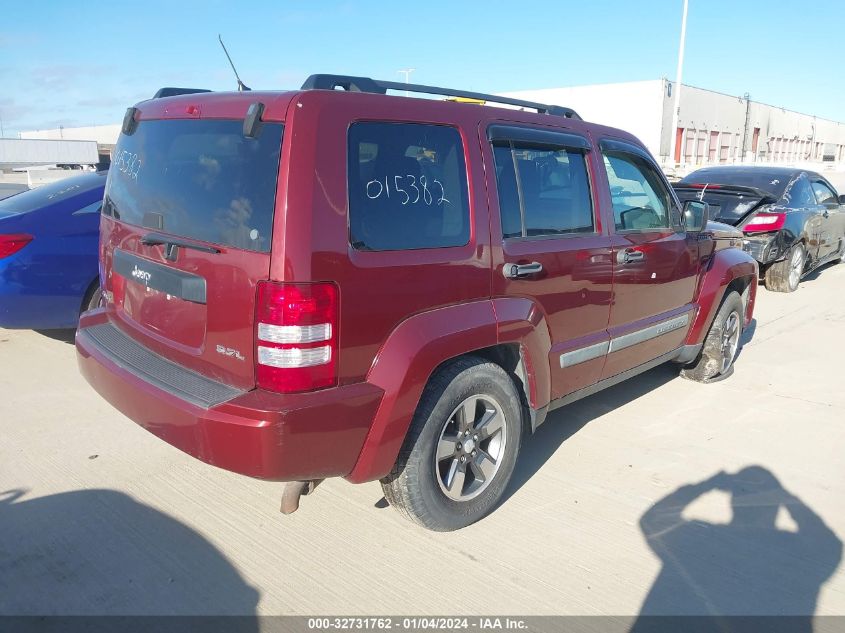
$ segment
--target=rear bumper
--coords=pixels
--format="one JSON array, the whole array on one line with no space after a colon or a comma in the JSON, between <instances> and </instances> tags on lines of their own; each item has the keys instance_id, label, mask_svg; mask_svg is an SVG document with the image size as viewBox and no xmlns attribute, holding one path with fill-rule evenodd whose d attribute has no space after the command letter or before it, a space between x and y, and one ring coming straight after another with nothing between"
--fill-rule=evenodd
<instances>
[{"instance_id":1,"label":"rear bumper","mask_svg":"<svg viewBox=\"0 0 845 633\"><path fill-rule=\"evenodd\" d=\"M315 479L347 475L355 464L383 394L382 390L367 382L302 394L278 394L257 390L227 393L223 384L221 392L231 396L228 400L207 407L179 390L125 362L102 343L102 337L92 336L95 326L110 327L104 311L94 311L83 316L77 333L76 344L80 371L97 392L125 415L166 442L203 461L227 470L258 478L282 481ZM197 380L209 381L197 375Z\"/></svg>"},{"instance_id":2,"label":"rear bumper","mask_svg":"<svg viewBox=\"0 0 845 633\"><path fill-rule=\"evenodd\" d=\"M750 255L762 265L769 264L784 258L789 248L785 243L782 232L771 233L751 235L744 235L742 242L744 251Z\"/></svg>"}]
</instances>

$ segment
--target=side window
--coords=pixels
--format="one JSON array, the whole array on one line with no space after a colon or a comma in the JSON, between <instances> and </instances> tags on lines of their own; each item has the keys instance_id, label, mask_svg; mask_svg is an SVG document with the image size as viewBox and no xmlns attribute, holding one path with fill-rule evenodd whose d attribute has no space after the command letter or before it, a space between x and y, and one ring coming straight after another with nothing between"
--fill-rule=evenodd
<instances>
[{"instance_id":1,"label":"side window","mask_svg":"<svg viewBox=\"0 0 845 633\"><path fill-rule=\"evenodd\" d=\"M812 183L812 187L816 200L818 204L835 204L838 202L837 197L831 189L825 184L819 181L815 181Z\"/></svg>"},{"instance_id":2,"label":"side window","mask_svg":"<svg viewBox=\"0 0 845 633\"><path fill-rule=\"evenodd\" d=\"M354 249L371 251L402 250L462 246L469 242L470 224L465 161L461 136L455 128L435 125L376 122L357 122L348 131L348 180L350 241Z\"/></svg>"},{"instance_id":3,"label":"side window","mask_svg":"<svg viewBox=\"0 0 845 633\"><path fill-rule=\"evenodd\" d=\"M515 141L497 141L493 145L503 237L524 237L578 233L590 233L594 231L593 212L585 157L582 150L567 148L540 148Z\"/></svg>"},{"instance_id":4,"label":"side window","mask_svg":"<svg viewBox=\"0 0 845 633\"><path fill-rule=\"evenodd\" d=\"M804 175L794 182L788 191L784 194L783 198L786 203L788 208L797 209L801 209L814 206L816 202L810 183Z\"/></svg>"},{"instance_id":5,"label":"side window","mask_svg":"<svg viewBox=\"0 0 845 633\"><path fill-rule=\"evenodd\" d=\"M617 231L639 230L644 231L671 227L672 197L656 170L648 161L633 154L606 149L603 153L604 163L608 178L615 221Z\"/></svg>"}]
</instances>

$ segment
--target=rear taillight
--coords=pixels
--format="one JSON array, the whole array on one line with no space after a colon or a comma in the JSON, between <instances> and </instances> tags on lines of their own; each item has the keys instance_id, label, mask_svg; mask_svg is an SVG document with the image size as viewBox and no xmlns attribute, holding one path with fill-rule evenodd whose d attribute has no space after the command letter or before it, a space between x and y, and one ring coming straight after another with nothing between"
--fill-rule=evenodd
<instances>
[{"instance_id":1,"label":"rear taillight","mask_svg":"<svg viewBox=\"0 0 845 633\"><path fill-rule=\"evenodd\" d=\"M742 229L745 233L758 232L762 232L775 231L780 229L784 226L786 215L785 213L757 213Z\"/></svg>"},{"instance_id":2,"label":"rear taillight","mask_svg":"<svg viewBox=\"0 0 845 633\"><path fill-rule=\"evenodd\" d=\"M23 248L33 240L33 236L26 234L16 234L4 235L0 234L0 259L10 256Z\"/></svg>"},{"instance_id":3,"label":"rear taillight","mask_svg":"<svg viewBox=\"0 0 845 633\"><path fill-rule=\"evenodd\" d=\"M256 380L259 387L267 390L284 393L298 392L330 387L337 383L338 327L339 308L337 287L332 283L291 284L268 282L259 282L257 290L256 325Z\"/></svg>"}]
</instances>

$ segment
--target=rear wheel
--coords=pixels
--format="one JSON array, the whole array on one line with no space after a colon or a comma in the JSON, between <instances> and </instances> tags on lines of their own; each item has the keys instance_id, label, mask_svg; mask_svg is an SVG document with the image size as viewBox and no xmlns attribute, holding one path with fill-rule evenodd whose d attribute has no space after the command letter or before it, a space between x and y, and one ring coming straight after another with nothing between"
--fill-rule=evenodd
<instances>
[{"instance_id":1,"label":"rear wheel","mask_svg":"<svg viewBox=\"0 0 845 633\"><path fill-rule=\"evenodd\" d=\"M769 266L766 270L765 275L765 284L767 289L778 292L794 292L798 287L804 268L806 260L806 250L803 243L798 242L790 250L786 258Z\"/></svg>"},{"instance_id":2,"label":"rear wheel","mask_svg":"<svg viewBox=\"0 0 845 633\"><path fill-rule=\"evenodd\" d=\"M81 312L86 312L99 307L102 300L102 291L99 284L99 280L95 280L86 293L81 308Z\"/></svg>"},{"instance_id":3,"label":"rear wheel","mask_svg":"<svg viewBox=\"0 0 845 633\"><path fill-rule=\"evenodd\" d=\"M743 328L743 320L744 304L738 292L731 291L725 298L712 324L699 357L694 362L682 369L681 374L684 378L701 382L709 381L721 376L726 376L731 370L738 351Z\"/></svg>"},{"instance_id":4,"label":"rear wheel","mask_svg":"<svg viewBox=\"0 0 845 633\"><path fill-rule=\"evenodd\" d=\"M513 382L501 367L477 357L466 357L453 362L440 369L431 379L422 396L404 444L393 470L381 483L386 500L409 519L429 529L440 531L456 530L475 522L487 515L501 499L514 469L522 435L522 419L520 399Z\"/></svg>"}]
</instances>

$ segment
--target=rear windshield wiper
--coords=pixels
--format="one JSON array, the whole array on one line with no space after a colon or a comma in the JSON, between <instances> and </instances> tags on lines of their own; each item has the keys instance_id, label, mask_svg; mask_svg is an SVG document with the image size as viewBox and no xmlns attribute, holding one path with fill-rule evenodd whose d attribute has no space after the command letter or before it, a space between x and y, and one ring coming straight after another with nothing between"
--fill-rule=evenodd
<instances>
[{"instance_id":1,"label":"rear windshield wiper","mask_svg":"<svg viewBox=\"0 0 845 633\"><path fill-rule=\"evenodd\" d=\"M192 249L203 252L217 254L221 252L219 248L208 246L177 238L156 233L149 233L141 238L141 243L148 246L161 245L165 245L165 258L169 261L175 261L179 247Z\"/></svg>"}]
</instances>

